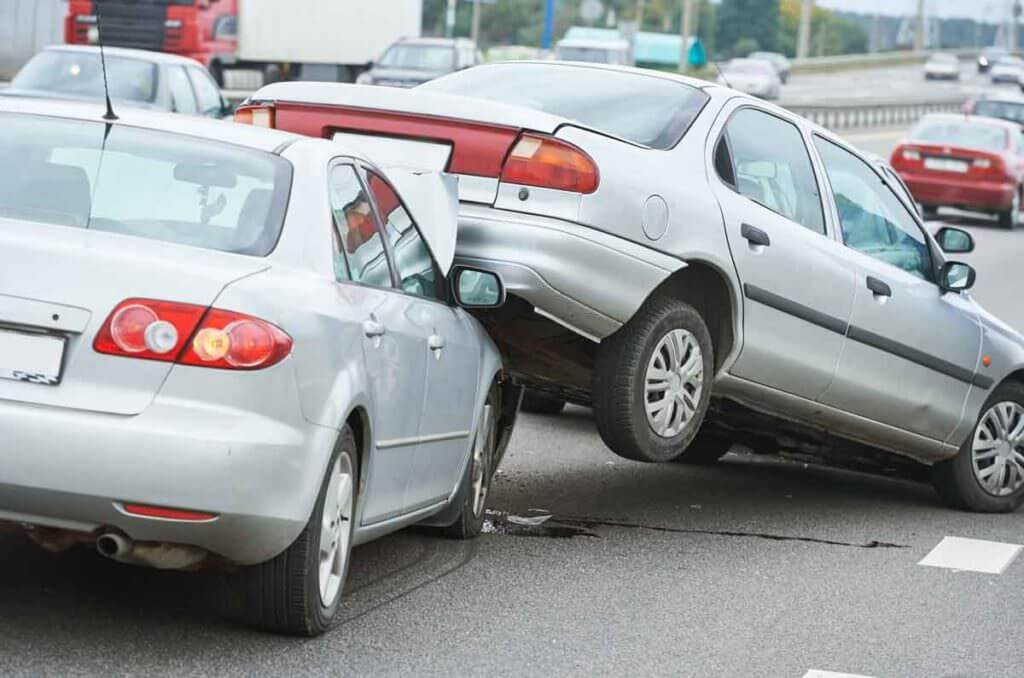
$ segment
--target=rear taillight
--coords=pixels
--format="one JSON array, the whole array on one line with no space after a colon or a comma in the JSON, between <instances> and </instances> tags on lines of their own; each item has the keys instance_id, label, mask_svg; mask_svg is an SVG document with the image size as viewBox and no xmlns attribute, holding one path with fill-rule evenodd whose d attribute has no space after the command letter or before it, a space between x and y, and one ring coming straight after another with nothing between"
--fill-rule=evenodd
<instances>
[{"instance_id":1,"label":"rear taillight","mask_svg":"<svg viewBox=\"0 0 1024 678\"><path fill-rule=\"evenodd\" d=\"M252 125L257 127L276 128L276 116L275 109L273 104L253 104L240 106L236 111L234 115L234 121L238 123Z\"/></svg>"},{"instance_id":2,"label":"rear taillight","mask_svg":"<svg viewBox=\"0 0 1024 678\"><path fill-rule=\"evenodd\" d=\"M201 306L146 299L129 299L118 305L103 324L94 342L94 349L100 353L215 368L248 370L265 368L278 363L290 353L293 341L284 331L268 322L244 314Z\"/></svg>"},{"instance_id":3,"label":"rear taillight","mask_svg":"<svg viewBox=\"0 0 1024 678\"><path fill-rule=\"evenodd\" d=\"M902 152L902 157L906 160L915 161L919 161L921 158L919 151L912 149L904 149Z\"/></svg>"},{"instance_id":4,"label":"rear taillight","mask_svg":"<svg viewBox=\"0 0 1024 678\"><path fill-rule=\"evenodd\" d=\"M500 178L502 182L548 188L586 194L595 192L599 183L598 169L592 158L575 146L555 138L532 134L522 134L516 142L504 164Z\"/></svg>"},{"instance_id":5,"label":"rear taillight","mask_svg":"<svg viewBox=\"0 0 1024 678\"><path fill-rule=\"evenodd\" d=\"M982 157L978 157L973 160L973 166L980 169L988 169L992 167L993 163L991 159Z\"/></svg>"}]
</instances>

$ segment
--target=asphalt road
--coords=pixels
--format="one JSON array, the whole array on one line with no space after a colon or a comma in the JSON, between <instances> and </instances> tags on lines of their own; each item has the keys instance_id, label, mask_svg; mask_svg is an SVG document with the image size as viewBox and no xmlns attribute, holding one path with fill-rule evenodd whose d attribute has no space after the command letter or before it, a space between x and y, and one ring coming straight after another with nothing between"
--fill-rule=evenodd
<instances>
[{"instance_id":1,"label":"asphalt road","mask_svg":"<svg viewBox=\"0 0 1024 678\"><path fill-rule=\"evenodd\" d=\"M110 563L85 550L54 556L11 534L0 538L0 675L147 675L569 675L804 676L812 669L877 677L1024 676L1024 649L1019 628L1024 602L1024 561L1013 560L1000 575L918 565L946 536L1024 543L1024 515L978 516L944 509L928 485L747 455L738 449L713 468L637 464L616 458L599 441L589 411L574 408L556 419L524 415L493 491L490 533L471 543L452 542L410 530L355 550L343 622L323 638L305 641L270 636L231 625L218 614L219 575L162 573ZM974 232L979 249L967 258L980 270L976 298L1022 330L1024 315L1017 290L1024 280L1017 253L1024 252L1024 232L1003 232L985 218L946 215ZM885 155L901 133L881 131L853 137L854 141ZM553 516L539 527L516 526L508 516Z\"/></svg>"}]
</instances>

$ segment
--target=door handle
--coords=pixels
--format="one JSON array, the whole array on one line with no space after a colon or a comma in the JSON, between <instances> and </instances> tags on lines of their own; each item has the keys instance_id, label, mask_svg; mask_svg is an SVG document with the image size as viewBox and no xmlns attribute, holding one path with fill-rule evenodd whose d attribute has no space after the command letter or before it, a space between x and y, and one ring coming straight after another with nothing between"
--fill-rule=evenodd
<instances>
[{"instance_id":1,"label":"door handle","mask_svg":"<svg viewBox=\"0 0 1024 678\"><path fill-rule=\"evenodd\" d=\"M741 236L745 239L752 245L757 245L765 247L770 246L770 238L766 232L756 227L743 223L741 226Z\"/></svg>"},{"instance_id":2,"label":"door handle","mask_svg":"<svg viewBox=\"0 0 1024 678\"><path fill-rule=\"evenodd\" d=\"M446 343L444 337L443 337L435 333L429 336L428 341L428 347L434 354L435 358L440 359L442 350L445 348Z\"/></svg>"},{"instance_id":3,"label":"door handle","mask_svg":"<svg viewBox=\"0 0 1024 678\"><path fill-rule=\"evenodd\" d=\"M891 287L886 283L878 279L871 276L866 277L866 283L869 290L877 297L892 297L892 292Z\"/></svg>"},{"instance_id":4,"label":"door handle","mask_svg":"<svg viewBox=\"0 0 1024 678\"><path fill-rule=\"evenodd\" d=\"M386 333L386 327L374 318L371 317L363 322L363 329L364 333L367 338L376 339L382 336Z\"/></svg>"}]
</instances>

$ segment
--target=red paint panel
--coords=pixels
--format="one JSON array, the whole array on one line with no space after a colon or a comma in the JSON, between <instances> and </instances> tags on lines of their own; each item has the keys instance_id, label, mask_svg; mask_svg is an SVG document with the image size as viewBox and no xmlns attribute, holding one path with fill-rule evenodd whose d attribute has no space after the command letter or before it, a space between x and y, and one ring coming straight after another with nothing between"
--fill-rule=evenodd
<instances>
[{"instance_id":1,"label":"red paint panel","mask_svg":"<svg viewBox=\"0 0 1024 678\"><path fill-rule=\"evenodd\" d=\"M289 102L276 102L276 128L313 137L330 138L337 132L366 133L413 140L447 143L454 148L446 170L453 173L498 178L501 173L504 161L519 132L516 128L478 123L464 120L342 106L300 104Z\"/></svg>"}]
</instances>

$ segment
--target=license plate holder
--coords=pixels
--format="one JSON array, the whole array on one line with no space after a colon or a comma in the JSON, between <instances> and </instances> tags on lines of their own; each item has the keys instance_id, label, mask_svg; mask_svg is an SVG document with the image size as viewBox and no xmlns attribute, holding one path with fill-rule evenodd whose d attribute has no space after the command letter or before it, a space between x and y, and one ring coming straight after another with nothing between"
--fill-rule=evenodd
<instances>
[{"instance_id":1,"label":"license plate holder","mask_svg":"<svg viewBox=\"0 0 1024 678\"><path fill-rule=\"evenodd\" d=\"M955 159L948 158L926 157L924 163L925 168L939 171L943 171L963 174L968 172L968 163L964 161Z\"/></svg>"},{"instance_id":2,"label":"license plate holder","mask_svg":"<svg viewBox=\"0 0 1024 678\"><path fill-rule=\"evenodd\" d=\"M12 380L56 387L61 382L66 344L66 338L48 334L27 332L0 328L0 379Z\"/></svg>"}]
</instances>

